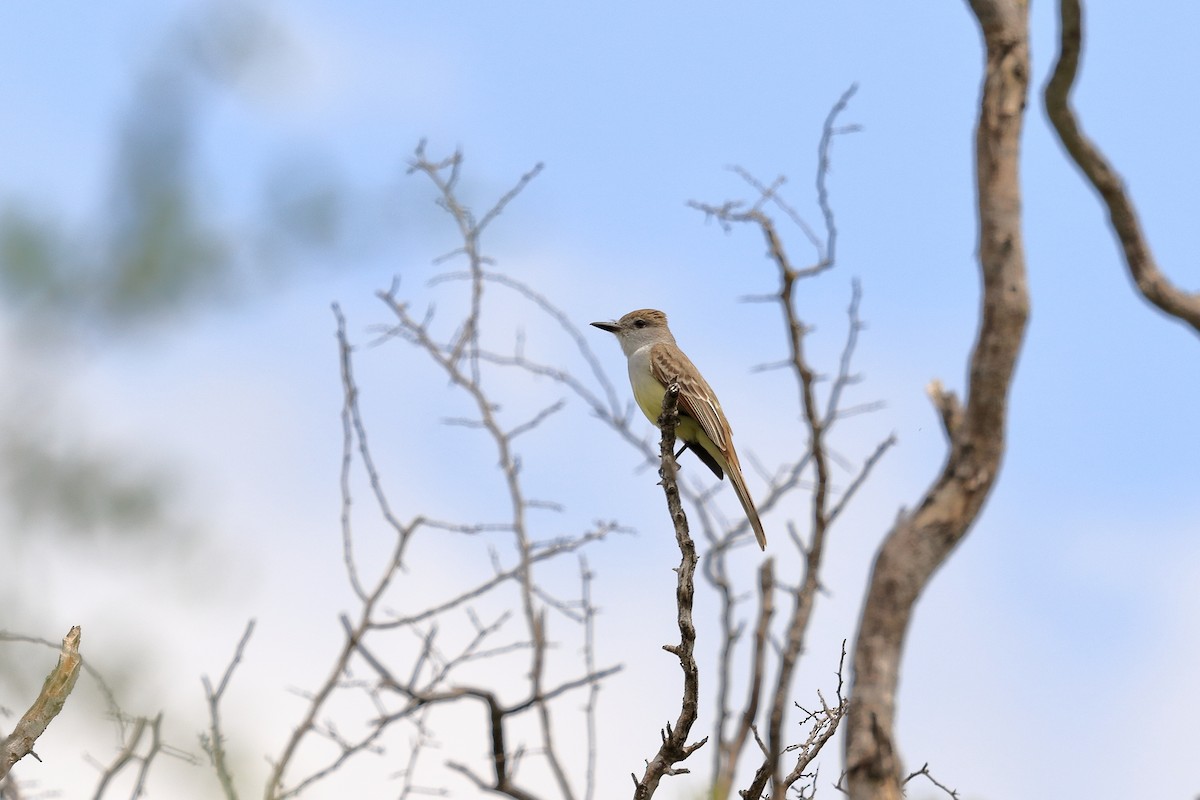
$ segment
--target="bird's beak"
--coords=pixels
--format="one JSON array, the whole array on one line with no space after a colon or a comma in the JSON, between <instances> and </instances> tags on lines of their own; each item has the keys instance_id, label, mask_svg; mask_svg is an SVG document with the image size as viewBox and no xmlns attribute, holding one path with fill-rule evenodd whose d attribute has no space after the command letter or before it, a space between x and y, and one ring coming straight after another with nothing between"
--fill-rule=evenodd
<instances>
[{"instance_id":1,"label":"bird's beak","mask_svg":"<svg viewBox=\"0 0 1200 800\"><path fill-rule=\"evenodd\" d=\"M592 322L591 325L605 331L616 334L619 331L620 327L616 322Z\"/></svg>"}]
</instances>

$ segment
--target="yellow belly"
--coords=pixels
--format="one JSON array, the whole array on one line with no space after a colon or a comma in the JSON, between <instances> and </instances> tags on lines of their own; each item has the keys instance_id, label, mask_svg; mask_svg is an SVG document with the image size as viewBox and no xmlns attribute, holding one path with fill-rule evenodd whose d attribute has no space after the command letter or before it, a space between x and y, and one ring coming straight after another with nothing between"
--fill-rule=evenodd
<instances>
[{"instance_id":1,"label":"yellow belly","mask_svg":"<svg viewBox=\"0 0 1200 800\"><path fill-rule=\"evenodd\" d=\"M636 377L632 369L630 375L635 401L648 419L657 427L666 389L647 370L637 370ZM681 411L675 437L683 442L700 444L725 470L726 466L725 458L696 420Z\"/></svg>"}]
</instances>

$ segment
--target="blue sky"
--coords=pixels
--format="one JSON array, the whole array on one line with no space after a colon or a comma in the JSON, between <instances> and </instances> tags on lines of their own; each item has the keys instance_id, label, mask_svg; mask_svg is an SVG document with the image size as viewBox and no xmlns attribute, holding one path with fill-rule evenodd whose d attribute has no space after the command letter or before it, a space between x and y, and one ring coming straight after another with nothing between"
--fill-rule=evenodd
<instances>
[{"instance_id":1,"label":"blue sky","mask_svg":"<svg viewBox=\"0 0 1200 800\"><path fill-rule=\"evenodd\" d=\"M262 206L262 182L300 163L345 188L359 215L344 244L287 273L258 268L224 303L199 305L125 335L102 335L52 351L30 351L9 318L3 353L22 383L4 388L6 408L51 391L56 438L120 451L173 477L185 522L172 535L193 538L188 564L136 569L143 548L110 537L71 543L52 535L22 546L22 557L48 560L53 599L21 622L24 629L54 639L77 621L102 660L153 663L155 677L128 688L132 706L172 711L181 741L200 725L199 674L219 672L247 617L260 619L240 687L261 713L232 714L251 776L281 734L261 719L292 720L297 709L283 688L320 679L347 597L337 558L338 387L329 302L344 304L356 339L387 316L372 294L398 274L413 302L452 305L449 288L426 288L434 257L456 245L427 185L402 173L415 144L427 137L431 154L465 150L464 193L481 209L538 161L547 167L484 240L501 268L543 290L581 324L647 306L666 309L678 338L720 393L743 450L774 466L800 446L792 388L783 375L749 372L784 352L777 312L737 299L772 289L775 277L752 230L726 235L685 204L746 196L730 165L789 178L789 198L810 223L818 221L811 186L820 121L847 85L860 86L843 119L863 129L836 141L830 186L840 233L838 268L803 288L801 311L813 322L812 357L829 371L840 346L851 277L864 283L860 401L886 400L884 411L841 423L839 450L856 462L890 431L900 440L835 536L798 694L826 681L840 639L852 635L870 557L899 506L914 504L942 464L944 440L923 388L933 377L961 390L978 301L971 142L982 57L977 28L961 1L881 8L861 3L643 4L289 3L263 3L278 36L277 54L224 87L196 84L193 175L213 222L240 231ZM1054 3L1033 7L1034 84L1024 138L1025 230L1033 313L1012 396L1010 452L983 518L920 602L905 657L900 698L900 748L914 770L925 762L966 798L1190 796L1200 783L1193 759L1200 574L1196 337L1155 313L1133 293L1098 201L1063 157L1041 113L1039 91L1055 53ZM165 58L181 20L209 6L187 2L79 4L47 2L0 9L0 199L44 209L70 230L88 230L107 210L117 125L148 65ZM1183 287L1197 287L1194 176L1200 168L1196 5L1176 1L1151 8L1093 4L1076 104L1084 125L1126 177L1161 265ZM605 543L593 556L607 632L641 648L607 652L627 669L604 694L604 786L622 792L668 710L646 699L673 690L674 673L658 649L670 634L669 596L631 596L625 585L669 585L672 554L655 488L630 453L572 408L569 422L529 441L532 476L569 507L563 525L614 515L641 533ZM472 434L432 425L452 400L432 372L395 344L361 354L366 406L404 513L458 507L441 442L470 453ZM620 351L597 332L594 347L623 390ZM500 340L517 327L521 310L502 306L495 312ZM587 461L551 453L561 435L584 444ZM561 342L531 340L549 361L572 358ZM587 469L612 477L603 497L587 491ZM789 238L797 262L811 257L798 230ZM799 505L766 521L769 529L804 513ZM415 398L404 374L437 388ZM431 453L417 471L404 454ZM625 742L623 723L649 737Z\"/></svg>"}]
</instances>

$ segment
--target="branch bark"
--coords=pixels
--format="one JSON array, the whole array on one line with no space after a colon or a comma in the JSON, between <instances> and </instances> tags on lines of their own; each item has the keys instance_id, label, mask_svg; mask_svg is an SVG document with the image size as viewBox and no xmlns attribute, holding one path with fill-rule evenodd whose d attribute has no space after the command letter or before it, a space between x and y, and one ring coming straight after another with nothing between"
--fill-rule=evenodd
<instances>
[{"instance_id":1,"label":"branch bark","mask_svg":"<svg viewBox=\"0 0 1200 800\"><path fill-rule=\"evenodd\" d=\"M687 519L682 507L677 480L678 467L674 459L675 431L678 421L679 386L673 383L665 392L659 423L662 433L660 452L661 461L660 476L681 554L681 561L677 573L677 600L678 624L681 639L679 645L664 645L664 649L678 657L684 676L684 683L681 710L674 726L668 725L662 733L662 743L654 758L647 762L646 770L640 780L634 775L634 800L647 800L652 797L663 775L688 773L688 769L673 766L685 759L707 742L708 737L689 745L686 740L698 715L699 695L699 671L694 656L696 631L692 615L694 592L694 574L698 559L694 543L690 536Z\"/></svg>"},{"instance_id":2,"label":"branch bark","mask_svg":"<svg viewBox=\"0 0 1200 800\"><path fill-rule=\"evenodd\" d=\"M61 710L74 687L83 662L79 650L82 629L78 626L73 626L63 640L59 660L47 677L37 698L0 746L0 779L4 779L18 761L33 752L34 744Z\"/></svg>"},{"instance_id":3,"label":"branch bark","mask_svg":"<svg viewBox=\"0 0 1200 800\"><path fill-rule=\"evenodd\" d=\"M1130 276L1144 298L1165 313L1179 320L1200 334L1200 292L1189 293L1178 288L1161 272L1142 229L1136 210L1120 176L1094 143L1083 133L1070 103L1070 96L1077 74L1082 43L1083 13L1081 0L1060 0L1060 51L1052 74L1044 90L1044 101L1047 113L1064 147L1089 182L1099 194L1107 209L1112 227L1118 238Z\"/></svg>"},{"instance_id":4,"label":"branch bark","mask_svg":"<svg viewBox=\"0 0 1200 800\"><path fill-rule=\"evenodd\" d=\"M847 786L852 800L901 798L901 766L894 735L895 705L901 652L915 602L933 574L967 533L995 483L1004 451L1007 398L1028 317L1028 297L1020 222L1019 141L1029 86L1028 0L971 0L970 6L980 24L986 48L985 72L976 137L976 165L979 221L979 262L984 285L979 333L971 356L967 400L959 415L944 411L958 405L948 393L935 386L935 404L948 424L949 453L943 470L912 513L901 513L877 554L854 649L853 678L846 741Z\"/></svg>"}]
</instances>

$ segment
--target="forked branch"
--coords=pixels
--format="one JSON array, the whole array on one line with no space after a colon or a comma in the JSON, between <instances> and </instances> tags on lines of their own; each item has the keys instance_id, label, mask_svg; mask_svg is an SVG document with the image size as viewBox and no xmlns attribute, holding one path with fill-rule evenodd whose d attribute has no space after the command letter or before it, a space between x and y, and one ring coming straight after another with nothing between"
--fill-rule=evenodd
<instances>
[{"instance_id":1,"label":"forked branch","mask_svg":"<svg viewBox=\"0 0 1200 800\"><path fill-rule=\"evenodd\" d=\"M733 623L734 592L724 564L728 538L715 539L705 559L705 574L720 593L725 640L719 675L713 797L722 800L730 796L737 764L752 729L763 758L743 796L756 798L766 791L779 800L801 789L795 784L813 776L804 770L830 736L816 735L803 744L790 744L786 720L793 703L792 684L820 587L820 571L829 530L896 440L894 436L882 440L845 487L835 485L834 466L848 466L829 448L828 435L840 419L881 406L877 402L843 408L844 392L861 378L850 369L863 323L858 313L862 294L858 280L852 281L847 336L836 371L823 398L819 388L824 378L814 368L804 347L811 328L799 311L799 286L835 267L838 230L827 186L833 143L842 134L858 131L858 125L838 123L857 87L851 86L840 96L825 118L817 153L816 198L824 229L818 234L780 194L785 178L766 183L740 168L735 170L758 194L749 202L731 201L718 205L690 203L728 231L734 223L749 223L766 241L766 253L779 279L777 291L748 299L777 304L782 312L788 356L763 368L787 368L796 376L800 417L807 434L807 444L794 462L781 470L784 477L773 479L759 510L769 509L807 476L812 499L806 543L794 529L791 533L802 563L799 579L777 584L791 602L776 651L780 665L768 688L763 680L759 635L756 631L750 696L731 737L726 735L727 701L734 645L744 627ZM789 252L774 215L777 210L799 228L815 249L815 261L799 267ZM789 771L781 759L798 747L804 750L803 764ZM773 607L773 599L766 593L760 595L759 630ZM760 712L767 715L762 736L750 725ZM845 710L840 700L834 718L840 720Z\"/></svg>"}]
</instances>

